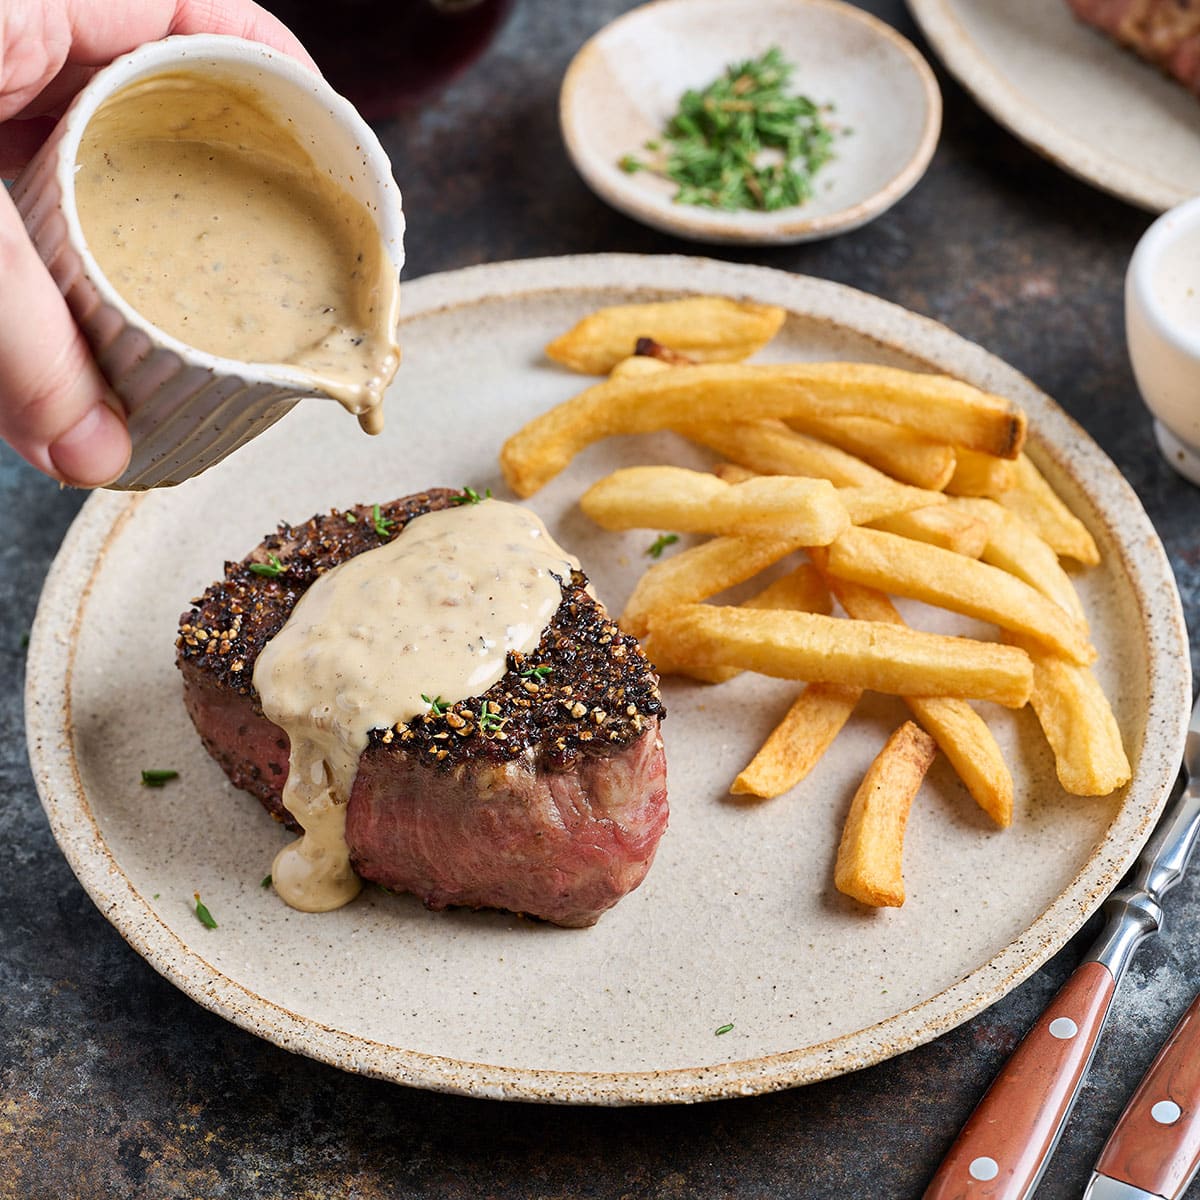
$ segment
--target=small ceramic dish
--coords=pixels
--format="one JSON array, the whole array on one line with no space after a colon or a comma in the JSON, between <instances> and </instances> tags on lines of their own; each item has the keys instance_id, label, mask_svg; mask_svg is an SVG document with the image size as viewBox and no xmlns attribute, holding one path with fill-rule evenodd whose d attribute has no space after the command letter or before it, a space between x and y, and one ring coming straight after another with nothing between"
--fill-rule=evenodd
<instances>
[{"instance_id":1,"label":"small ceramic dish","mask_svg":"<svg viewBox=\"0 0 1200 1200\"><path fill-rule=\"evenodd\" d=\"M816 239L862 226L902 198L923 175L935 148L941 124L941 96L930 67L910 43L882 21L840 0L656 0L613 21L584 45L567 70L560 93L560 122L568 152L587 185L606 202L647 225L685 238L718 243L784 244ZM644 156L644 143L658 138L686 89L706 87L732 62L758 57L775 45L795 68L792 88L819 104L832 106L831 120L841 131L835 142L835 158L815 175L815 194L806 204L770 212L721 210L674 202L675 184L651 171L625 172L619 164L624 155Z\"/></svg>"},{"instance_id":2,"label":"small ceramic dish","mask_svg":"<svg viewBox=\"0 0 1200 1200\"><path fill-rule=\"evenodd\" d=\"M1170 465L1193 483L1200 485L1200 198L1195 198L1165 213L1150 228L1136 247L1126 277L1125 299L1128 348L1139 390L1155 419L1155 433L1160 448Z\"/></svg>"},{"instance_id":3,"label":"small ceramic dish","mask_svg":"<svg viewBox=\"0 0 1200 1200\"><path fill-rule=\"evenodd\" d=\"M322 394L304 369L284 364L246 363L197 350L158 328L133 308L105 277L87 244L76 207L74 179L81 135L104 102L123 87L164 73L183 71L214 76L254 90L263 107L291 131L316 164L373 214L397 276L403 264L404 219L390 164L376 137L353 107L312 70L264 45L225 35L176 36L141 46L97 73L82 91L13 187L13 198L44 261L48 263L113 390L125 408L133 449L130 465L112 487L130 491L178 483L210 467L279 419L302 397Z\"/></svg>"}]
</instances>

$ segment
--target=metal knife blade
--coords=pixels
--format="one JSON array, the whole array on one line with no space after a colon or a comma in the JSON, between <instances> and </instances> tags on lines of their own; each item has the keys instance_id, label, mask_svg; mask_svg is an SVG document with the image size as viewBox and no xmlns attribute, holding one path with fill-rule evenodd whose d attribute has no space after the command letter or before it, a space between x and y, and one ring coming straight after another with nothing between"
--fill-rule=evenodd
<instances>
[{"instance_id":1,"label":"metal knife blade","mask_svg":"<svg viewBox=\"0 0 1200 1200\"><path fill-rule=\"evenodd\" d=\"M1081 1200L1164 1200L1161 1197L1125 1183L1094 1172Z\"/></svg>"}]
</instances>

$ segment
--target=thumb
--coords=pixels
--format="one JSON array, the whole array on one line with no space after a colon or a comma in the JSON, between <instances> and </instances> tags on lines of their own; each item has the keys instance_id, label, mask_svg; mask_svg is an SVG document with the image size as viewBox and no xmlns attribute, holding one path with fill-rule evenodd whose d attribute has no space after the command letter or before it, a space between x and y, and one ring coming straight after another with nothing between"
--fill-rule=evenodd
<instances>
[{"instance_id":1,"label":"thumb","mask_svg":"<svg viewBox=\"0 0 1200 1200\"><path fill-rule=\"evenodd\" d=\"M130 442L120 405L108 387L66 303L32 243L6 189L0 185L0 351L0 436L37 468L63 482L88 488L111 482L122 473L130 457Z\"/></svg>"}]
</instances>

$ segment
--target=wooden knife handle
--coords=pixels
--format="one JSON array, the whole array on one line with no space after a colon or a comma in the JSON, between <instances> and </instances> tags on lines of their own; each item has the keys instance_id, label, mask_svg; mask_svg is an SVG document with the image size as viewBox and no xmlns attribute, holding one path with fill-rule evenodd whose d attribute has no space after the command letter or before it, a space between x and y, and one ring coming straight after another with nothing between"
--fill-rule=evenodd
<instances>
[{"instance_id":1,"label":"wooden knife handle","mask_svg":"<svg viewBox=\"0 0 1200 1200\"><path fill-rule=\"evenodd\" d=\"M962 1130L924 1195L926 1200L1024 1200L1034 1186L1066 1120L1106 1018L1116 984L1107 966L1088 960L1075 971L1009 1059Z\"/></svg>"},{"instance_id":2,"label":"wooden knife handle","mask_svg":"<svg viewBox=\"0 0 1200 1200\"><path fill-rule=\"evenodd\" d=\"M1097 1172L1170 1200L1183 1194L1200 1161L1200 1000L1198 996L1174 1030L1131 1099L1104 1148L1096 1165Z\"/></svg>"}]
</instances>

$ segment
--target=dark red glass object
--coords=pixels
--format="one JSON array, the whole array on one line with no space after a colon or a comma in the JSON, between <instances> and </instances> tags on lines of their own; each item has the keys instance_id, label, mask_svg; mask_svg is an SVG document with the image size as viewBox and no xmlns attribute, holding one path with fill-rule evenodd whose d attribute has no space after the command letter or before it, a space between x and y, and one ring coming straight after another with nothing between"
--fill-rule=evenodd
<instances>
[{"instance_id":1,"label":"dark red glass object","mask_svg":"<svg viewBox=\"0 0 1200 1200\"><path fill-rule=\"evenodd\" d=\"M335 88L348 97L367 118L384 118L429 95L482 53L494 36L511 6L513 0L265 0L265 6L282 19L300 38Z\"/></svg>"}]
</instances>

